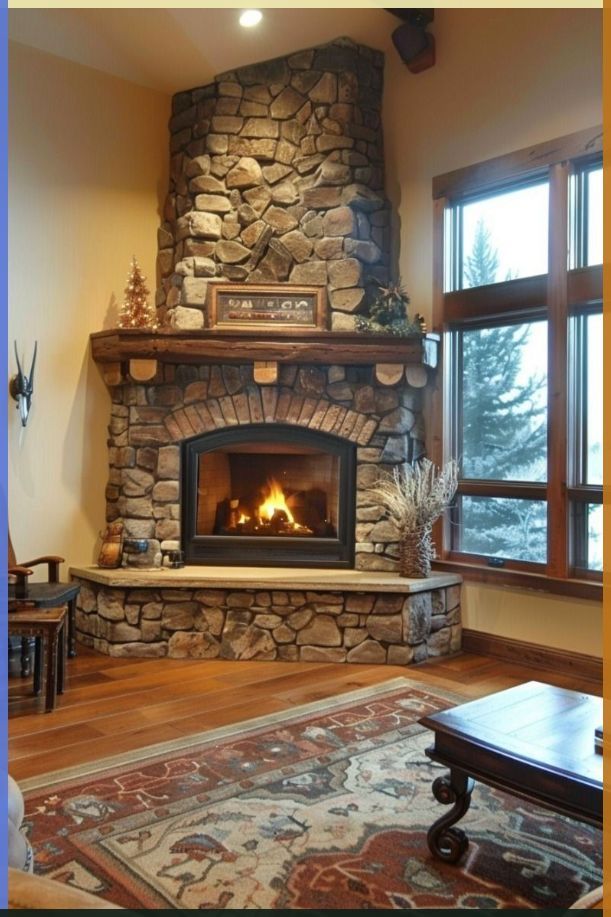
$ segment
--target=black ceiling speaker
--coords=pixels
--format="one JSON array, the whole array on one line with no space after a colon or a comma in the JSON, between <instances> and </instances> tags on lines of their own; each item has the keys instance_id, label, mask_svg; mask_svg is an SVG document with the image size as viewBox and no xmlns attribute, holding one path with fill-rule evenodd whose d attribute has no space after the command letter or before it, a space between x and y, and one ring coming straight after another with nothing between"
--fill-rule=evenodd
<instances>
[{"instance_id":1,"label":"black ceiling speaker","mask_svg":"<svg viewBox=\"0 0 611 917\"><path fill-rule=\"evenodd\" d=\"M434 9L388 9L388 11L404 21L392 34L392 40L400 56L411 72L418 73L433 66L435 62L435 44L434 37L426 31L427 26L434 20Z\"/></svg>"}]
</instances>

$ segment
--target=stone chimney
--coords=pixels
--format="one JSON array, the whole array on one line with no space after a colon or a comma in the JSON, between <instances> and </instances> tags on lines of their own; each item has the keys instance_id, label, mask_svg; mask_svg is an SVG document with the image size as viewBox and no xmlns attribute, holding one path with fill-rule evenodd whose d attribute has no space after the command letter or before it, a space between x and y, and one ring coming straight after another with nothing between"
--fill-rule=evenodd
<instances>
[{"instance_id":1,"label":"stone chimney","mask_svg":"<svg viewBox=\"0 0 611 917\"><path fill-rule=\"evenodd\" d=\"M389 206L385 198L381 106L384 54L343 38L320 47L222 74L212 84L174 95L170 122L171 178L159 240L157 305L166 326L190 330L205 327L207 288L211 280L323 285L327 289L331 330L352 331L369 279L389 279Z\"/></svg>"}]
</instances>

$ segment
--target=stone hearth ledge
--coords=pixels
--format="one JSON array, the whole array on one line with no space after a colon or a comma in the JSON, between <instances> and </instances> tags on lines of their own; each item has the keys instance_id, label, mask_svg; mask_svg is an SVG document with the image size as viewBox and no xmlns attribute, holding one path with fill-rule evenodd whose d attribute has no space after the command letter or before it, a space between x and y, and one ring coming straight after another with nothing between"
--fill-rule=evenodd
<instances>
[{"instance_id":1,"label":"stone hearth ledge","mask_svg":"<svg viewBox=\"0 0 611 917\"><path fill-rule=\"evenodd\" d=\"M138 568L108 570L92 566L70 568L70 574L81 585L76 614L77 636L81 642L111 656L295 661L409 665L460 651L461 642L460 576L440 573L425 579L406 579L395 573L353 570L230 567Z\"/></svg>"},{"instance_id":2,"label":"stone hearth ledge","mask_svg":"<svg viewBox=\"0 0 611 917\"><path fill-rule=\"evenodd\" d=\"M237 590L242 589L282 589L297 590L302 588L347 592L383 592L413 594L462 584L462 577L454 574L433 574L427 578L417 579L406 578L394 573L342 569L249 567L219 566L187 566L177 569L166 567L107 569L93 566L71 567L69 570L71 577L90 581L112 588L208 588Z\"/></svg>"}]
</instances>

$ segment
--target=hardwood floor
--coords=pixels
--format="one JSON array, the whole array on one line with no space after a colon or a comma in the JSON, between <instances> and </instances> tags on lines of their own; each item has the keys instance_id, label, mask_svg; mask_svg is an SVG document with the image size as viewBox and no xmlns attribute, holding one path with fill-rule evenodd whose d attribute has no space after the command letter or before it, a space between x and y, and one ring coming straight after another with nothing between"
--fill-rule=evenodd
<instances>
[{"instance_id":1,"label":"hardwood floor","mask_svg":"<svg viewBox=\"0 0 611 917\"><path fill-rule=\"evenodd\" d=\"M18 677L18 658L11 661L9 682L8 769L16 780L192 734L343 693L400 676L447 688L468 700L533 679L600 695L602 684L469 653L410 667L262 661L114 659L80 646L78 656L68 662L67 686L54 711L44 714L42 699L31 697L31 682Z\"/></svg>"}]
</instances>

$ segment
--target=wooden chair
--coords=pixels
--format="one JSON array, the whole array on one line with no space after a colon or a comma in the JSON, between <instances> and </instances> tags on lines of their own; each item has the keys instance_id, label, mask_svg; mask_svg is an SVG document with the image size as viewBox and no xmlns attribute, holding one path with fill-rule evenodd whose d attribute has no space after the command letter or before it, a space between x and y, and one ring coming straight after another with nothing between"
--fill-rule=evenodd
<instances>
[{"instance_id":1,"label":"wooden chair","mask_svg":"<svg viewBox=\"0 0 611 917\"><path fill-rule=\"evenodd\" d=\"M8 591L9 609L17 603L28 602L40 608L54 608L64 605L68 607L68 657L76 657L76 628L75 624L76 608L76 600L81 587L74 583L62 583L59 579L59 569L65 558L53 555L45 555L18 565L9 532L8 539L8 568L9 582ZM43 582L29 582L29 578L33 573L32 567L47 564L47 580ZM26 678L29 674L29 643L22 646L22 675Z\"/></svg>"}]
</instances>

